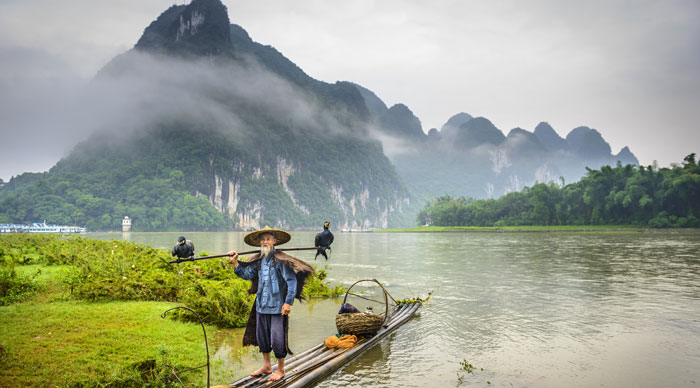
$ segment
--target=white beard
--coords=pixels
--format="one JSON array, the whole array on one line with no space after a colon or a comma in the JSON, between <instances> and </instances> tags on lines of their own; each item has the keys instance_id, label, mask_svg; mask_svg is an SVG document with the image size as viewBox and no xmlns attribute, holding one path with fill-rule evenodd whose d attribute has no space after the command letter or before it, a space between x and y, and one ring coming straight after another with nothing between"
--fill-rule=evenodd
<instances>
[{"instance_id":1,"label":"white beard","mask_svg":"<svg viewBox=\"0 0 700 388\"><path fill-rule=\"evenodd\" d=\"M261 245L260 249L260 253L263 258L268 256L267 255L272 251L271 246L267 245Z\"/></svg>"}]
</instances>

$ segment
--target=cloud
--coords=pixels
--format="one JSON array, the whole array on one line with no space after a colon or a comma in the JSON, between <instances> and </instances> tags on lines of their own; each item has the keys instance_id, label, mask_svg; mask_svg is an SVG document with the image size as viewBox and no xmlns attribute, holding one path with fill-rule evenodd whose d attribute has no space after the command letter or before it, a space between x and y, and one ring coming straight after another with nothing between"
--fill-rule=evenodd
<instances>
[{"instance_id":1,"label":"cloud","mask_svg":"<svg viewBox=\"0 0 700 388\"><path fill-rule=\"evenodd\" d=\"M7 77L0 79L0 86L7 87L15 84L20 92L3 95L2 114L5 119L0 127L4 136L13 140L3 145L3 174L27 171L28 160L42 160L35 167L44 171L78 142L99 131L123 135L160 125L177 122L237 135L239 140L257 138L257 129L262 120L275 121L294 130L315 131L319 133L348 133L344 112L334 112L325 107L312 95L263 67L250 57L241 62L223 58L204 58L188 60L136 51L131 51L116 58L92 80L84 81L60 71L52 57L44 53L17 49L0 51L0 60L4 55L13 57L14 66L27 70L10 74L23 74L21 79ZM37 150L31 157L22 154L31 146ZM9 147L17 149L14 153Z\"/></svg>"},{"instance_id":2,"label":"cloud","mask_svg":"<svg viewBox=\"0 0 700 388\"><path fill-rule=\"evenodd\" d=\"M3 67L0 73L0 109L0 136L3 140L0 144L0 178L7 180L10 176L26 171L45 171L62 156L75 139L72 135L63 132L59 123L66 121L71 110L69 101L75 100L76 88L84 82L64 61L46 52L22 47L0 47L0 61Z\"/></svg>"},{"instance_id":3,"label":"cloud","mask_svg":"<svg viewBox=\"0 0 700 388\"><path fill-rule=\"evenodd\" d=\"M342 78L368 87L390 105L404 102L428 128L441 126L453 113L463 111L484 116L502 128L522 127L531 131L539 121L548 121L563 136L579 124L599 128L615 151L628 144L645 165L656 159L663 165L677 161L700 143L700 132L696 131L700 101L700 25L696 21L700 6L695 0L562 2L551 0L487 2L441 1L438 7L418 0L332 2L312 0L300 4L279 0L255 2L224 0L232 22L242 25L255 40L273 45L313 77L331 82ZM5 0L0 3L0 51L18 56L19 67L1 61L3 121L12 119L13 110L29 110L32 115L44 115L50 98L65 100L57 90L70 94L84 84L110 59L132 47L146 26L175 1L171 0L127 0L116 2L97 0ZM0 124L0 134L7 139L0 148L0 157L18 157L33 153L32 161L19 165L15 161L1 160L0 176L49 167L56 160L62 139L51 131L52 115L25 125ZM32 110L33 103L22 104L27 98L41 102L43 108ZM17 54L17 49L34 51L35 56ZM44 167L33 167L38 159L45 160ZM25 88L24 98L14 92ZM7 90L8 77L15 81ZM50 69L62 69L58 75ZM52 143L40 148L41 142Z\"/></svg>"}]
</instances>

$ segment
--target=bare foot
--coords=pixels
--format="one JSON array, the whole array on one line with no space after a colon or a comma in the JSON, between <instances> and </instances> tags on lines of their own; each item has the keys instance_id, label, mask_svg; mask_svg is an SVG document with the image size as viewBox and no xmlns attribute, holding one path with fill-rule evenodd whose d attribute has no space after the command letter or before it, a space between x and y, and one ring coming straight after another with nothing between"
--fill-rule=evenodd
<instances>
[{"instance_id":1,"label":"bare foot","mask_svg":"<svg viewBox=\"0 0 700 388\"><path fill-rule=\"evenodd\" d=\"M255 371L250 373L250 375L254 377L258 377L264 375L272 373L272 370L270 366L265 366L265 365L259 369Z\"/></svg>"},{"instance_id":2,"label":"bare foot","mask_svg":"<svg viewBox=\"0 0 700 388\"><path fill-rule=\"evenodd\" d=\"M277 381L283 378L284 378L285 374L284 371L280 371L279 369L269 377L267 381Z\"/></svg>"}]
</instances>

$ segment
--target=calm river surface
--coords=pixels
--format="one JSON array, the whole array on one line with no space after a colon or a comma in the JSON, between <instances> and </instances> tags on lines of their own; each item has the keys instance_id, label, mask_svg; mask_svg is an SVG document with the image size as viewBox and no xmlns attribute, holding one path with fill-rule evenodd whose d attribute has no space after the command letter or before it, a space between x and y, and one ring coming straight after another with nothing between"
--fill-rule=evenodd
<instances>
[{"instance_id":1,"label":"calm river surface","mask_svg":"<svg viewBox=\"0 0 700 388\"><path fill-rule=\"evenodd\" d=\"M321 387L393 386L422 387L468 386L522 387L700 387L700 233L663 233L337 233L328 270L331 283L349 285L358 279L375 278L385 284L395 299L425 295L433 289L432 299L414 317L372 349L325 380ZM290 347L298 352L319 343L335 332L334 317L340 301L330 300L293 305L291 317ZM230 249L245 250L242 232L184 234L196 244L197 252L224 253ZM249 355L241 360L235 349L241 338L234 338L213 349L214 358L236 370L237 377L259 363ZM100 239L127 239L170 250L180 233L89 234ZM312 246L314 232L293 232L290 247ZM300 252L295 256L323 267L324 260L314 262L312 252ZM476 368L475 375L462 371L459 363L465 359ZM216 384L231 382L212 380Z\"/></svg>"}]
</instances>

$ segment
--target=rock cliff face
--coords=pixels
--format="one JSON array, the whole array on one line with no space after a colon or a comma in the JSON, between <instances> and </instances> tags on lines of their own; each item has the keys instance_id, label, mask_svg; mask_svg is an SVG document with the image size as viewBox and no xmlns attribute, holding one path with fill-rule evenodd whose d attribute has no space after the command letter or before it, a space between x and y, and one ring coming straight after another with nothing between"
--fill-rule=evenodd
<instances>
[{"instance_id":1,"label":"rock cliff face","mask_svg":"<svg viewBox=\"0 0 700 388\"><path fill-rule=\"evenodd\" d=\"M205 198L219 211L228 215L237 220L237 226L242 229L254 229L269 224L274 227L287 228L313 227L315 225L301 225L292 219L278 218L271 220L266 216L270 209L264 205L266 200L253 198L241 199L241 191L245 189L245 181L253 180L261 183L271 177L275 184L281 187L298 213L312 218L312 211L298 199L296 194L287 182L299 172L298 168L284 158L278 157L276 163L257 168L240 164L240 170L226 177L212 171L212 191L207 193L208 188L205 183L203 191L196 191L196 196ZM384 228L389 227L389 218L392 213L400 212L411 202L398 190L392 193L393 197L387 200L372 194L368 187L363 187L361 191L354 192L340 184L329 185L330 202L339 210L338 217L334 217L333 222L340 227L355 229Z\"/></svg>"},{"instance_id":2,"label":"rock cliff face","mask_svg":"<svg viewBox=\"0 0 700 388\"><path fill-rule=\"evenodd\" d=\"M193 0L189 5L174 5L164 12L146 28L142 36L134 48L144 50L154 50L176 55L188 55L203 56L219 55L230 52L232 48L231 43L229 21L226 7L218 0Z\"/></svg>"}]
</instances>

